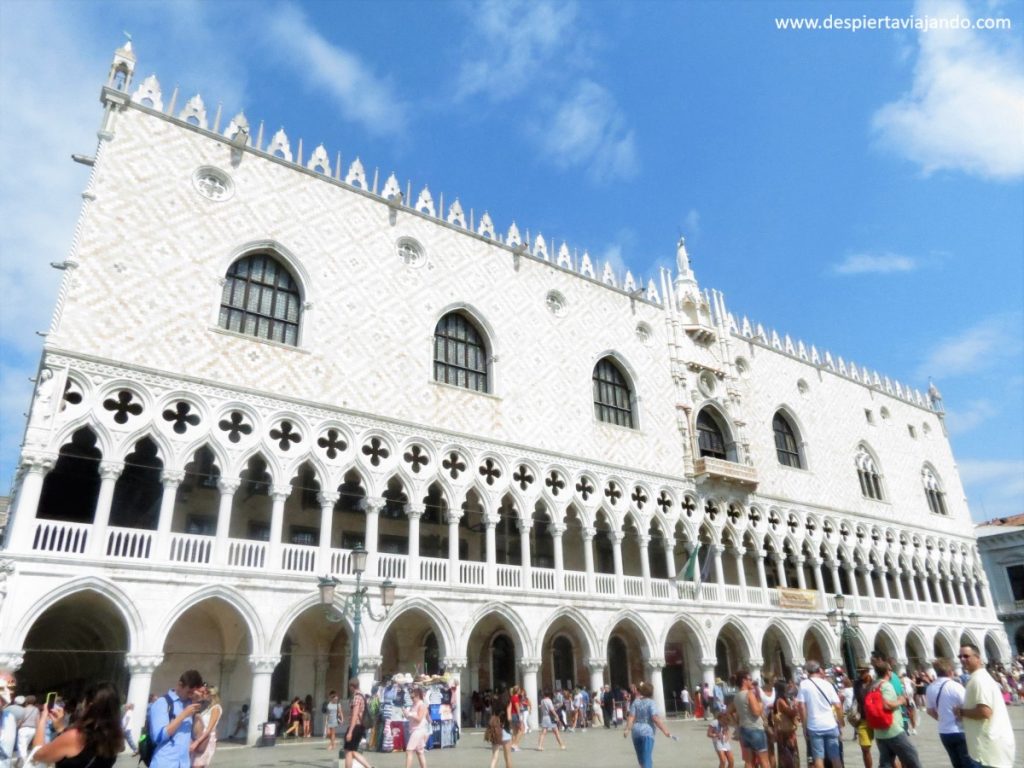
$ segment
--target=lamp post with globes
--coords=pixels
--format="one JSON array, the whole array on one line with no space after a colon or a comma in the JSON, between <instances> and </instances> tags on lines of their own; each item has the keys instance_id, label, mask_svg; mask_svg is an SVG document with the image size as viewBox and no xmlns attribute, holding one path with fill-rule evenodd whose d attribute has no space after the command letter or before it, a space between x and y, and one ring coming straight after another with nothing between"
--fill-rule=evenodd
<instances>
[{"instance_id":1,"label":"lamp post with globes","mask_svg":"<svg viewBox=\"0 0 1024 768\"><path fill-rule=\"evenodd\" d=\"M847 674L852 681L856 673L856 662L854 655L853 635L855 630L859 627L859 617L855 612L845 613L845 594L839 593L834 596L835 610L827 612L828 623L837 633L840 639L840 648Z\"/></svg>"},{"instance_id":2,"label":"lamp post with globes","mask_svg":"<svg viewBox=\"0 0 1024 768\"><path fill-rule=\"evenodd\" d=\"M318 584L321 605L325 607L325 618L335 624L343 621L350 616L353 624L352 650L349 673L350 680L358 676L360 631L363 612L375 621L382 621L388 614L395 600L396 587L392 581L386 579L380 586L380 599L384 610L381 615L375 614L370 604L369 588L362 585L362 575L366 568L368 552L360 544L351 551L351 565L356 578L355 590L345 597L344 603L339 607L334 604L336 588L342 583L334 577L328 575L319 578Z\"/></svg>"}]
</instances>

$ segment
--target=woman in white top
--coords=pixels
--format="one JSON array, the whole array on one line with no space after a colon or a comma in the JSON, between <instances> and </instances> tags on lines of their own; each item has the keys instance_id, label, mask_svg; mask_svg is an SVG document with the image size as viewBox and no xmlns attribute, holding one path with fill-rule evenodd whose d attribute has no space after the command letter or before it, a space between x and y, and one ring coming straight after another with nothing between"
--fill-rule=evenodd
<instances>
[{"instance_id":1,"label":"woman in white top","mask_svg":"<svg viewBox=\"0 0 1024 768\"><path fill-rule=\"evenodd\" d=\"M209 765L216 750L217 738L216 730L222 713L222 708L219 695L219 689L215 686L203 686L200 694L203 710L194 720L193 731L193 740L190 747L191 761L192 768L205 768Z\"/></svg>"}]
</instances>

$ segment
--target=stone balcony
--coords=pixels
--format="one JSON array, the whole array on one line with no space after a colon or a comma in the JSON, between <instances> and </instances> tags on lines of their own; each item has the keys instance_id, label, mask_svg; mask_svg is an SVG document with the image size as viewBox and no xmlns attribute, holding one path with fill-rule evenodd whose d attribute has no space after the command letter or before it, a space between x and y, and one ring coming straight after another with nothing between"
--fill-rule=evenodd
<instances>
[{"instance_id":1,"label":"stone balcony","mask_svg":"<svg viewBox=\"0 0 1024 768\"><path fill-rule=\"evenodd\" d=\"M755 489L758 483L757 472L754 467L730 461L709 457L700 457L694 463L696 479L709 479L743 486L749 490Z\"/></svg>"}]
</instances>

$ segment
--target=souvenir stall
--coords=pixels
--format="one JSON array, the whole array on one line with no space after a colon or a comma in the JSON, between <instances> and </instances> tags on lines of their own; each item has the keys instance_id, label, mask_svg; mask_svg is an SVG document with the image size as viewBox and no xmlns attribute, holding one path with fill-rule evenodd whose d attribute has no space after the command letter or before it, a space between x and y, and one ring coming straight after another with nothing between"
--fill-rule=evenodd
<instances>
[{"instance_id":1,"label":"souvenir stall","mask_svg":"<svg viewBox=\"0 0 1024 768\"><path fill-rule=\"evenodd\" d=\"M404 708L412 706L413 702L411 691L414 685L422 688L431 724L431 736L427 744L428 749L455 747L459 737L459 729L455 717L459 693L456 681L451 683L443 676L421 676L415 679L409 674L398 674L375 688L370 709L374 724L368 743L371 750L383 752L404 751L409 734L409 725L403 712Z\"/></svg>"}]
</instances>

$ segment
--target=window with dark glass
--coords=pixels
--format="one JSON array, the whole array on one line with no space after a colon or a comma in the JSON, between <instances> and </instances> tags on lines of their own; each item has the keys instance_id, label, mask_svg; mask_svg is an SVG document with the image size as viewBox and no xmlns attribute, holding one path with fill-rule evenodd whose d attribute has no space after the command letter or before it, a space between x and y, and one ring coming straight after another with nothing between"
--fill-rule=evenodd
<instances>
[{"instance_id":1,"label":"window with dark glass","mask_svg":"<svg viewBox=\"0 0 1024 768\"><path fill-rule=\"evenodd\" d=\"M798 468L803 468L798 445L792 426L781 412L774 415L773 422L773 427L776 450L779 463L786 466Z\"/></svg>"},{"instance_id":2,"label":"window with dark glass","mask_svg":"<svg viewBox=\"0 0 1024 768\"><path fill-rule=\"evenodd\" d=\"M857 453L856 462L858 477L863 495L870 499L883 500L880 475L870 454L862 446Z\"/></svg>"},{"instance_id":3,"label":"window with dark glass","mask_svg":"<svg viewBox=\"0 0 1024 768\"><path fill-rule=\"evenodd\" d=\"M1014 601L1024 601L1024 565L1007 566L1007 575L1010 585L1012 595Z\"/></svg>"},{"instance_id":4,"label":"window with dark glass","mask_svg":"<svg viewBox=\"0 0 1024 768\"><path fill-rule=\"evenodd\" d=\"M289 345L297 345L301 306L298 287L288 270L270 255L261 253L247 256L235 261L228 270L223 287L219 323L221 328Z\"/></svg>"},{"instance_id":5,"label":"window with dark glass","mask_svg":"<svg viewBox=\"0 0 1024 768\"><path fill-rule=\"evenodd\" d=\"M488 392L487 353L481 334L465 316L454 311L442 317L435 328L434 341L434 380L440 382L480 392Z\"/></svg>"},{"instance_id":6,"label":"window with dark glass","mask_svg":"<svg viewBox=\"0 0 1024 768\"><path fill-rule=\"evenodd\" d=\"M697 420L698 442L699 452L702 457L711 457L726 460L728 459L725 442L721 429L715 420L705 409L699 413Z\"/></svg>"},{"instance_id":7,"label":"window with dark glass","mask_svg":"<svg viewBox=\"0 0 1024 768\"><path fill-rule=\"evenodd\" d=\"M596 416L600 421L630 428L634 426L630 388L625 377L617 366L609 358L604 358L596 364L593 375L593 393Z\"/></svg>"},{"instance_id":8,"label":"window with dark glass","mask_svg":"<svg viewBox=\"0 0 1024 768\"><path fill-rule=\"evenodd\" d=\"M947 515L948 513L944 500L944 493L938 479L933 471L926 466L922 473L922 478L927 501L931 512L936 514Z\"/></svg>"}]
</instances>

